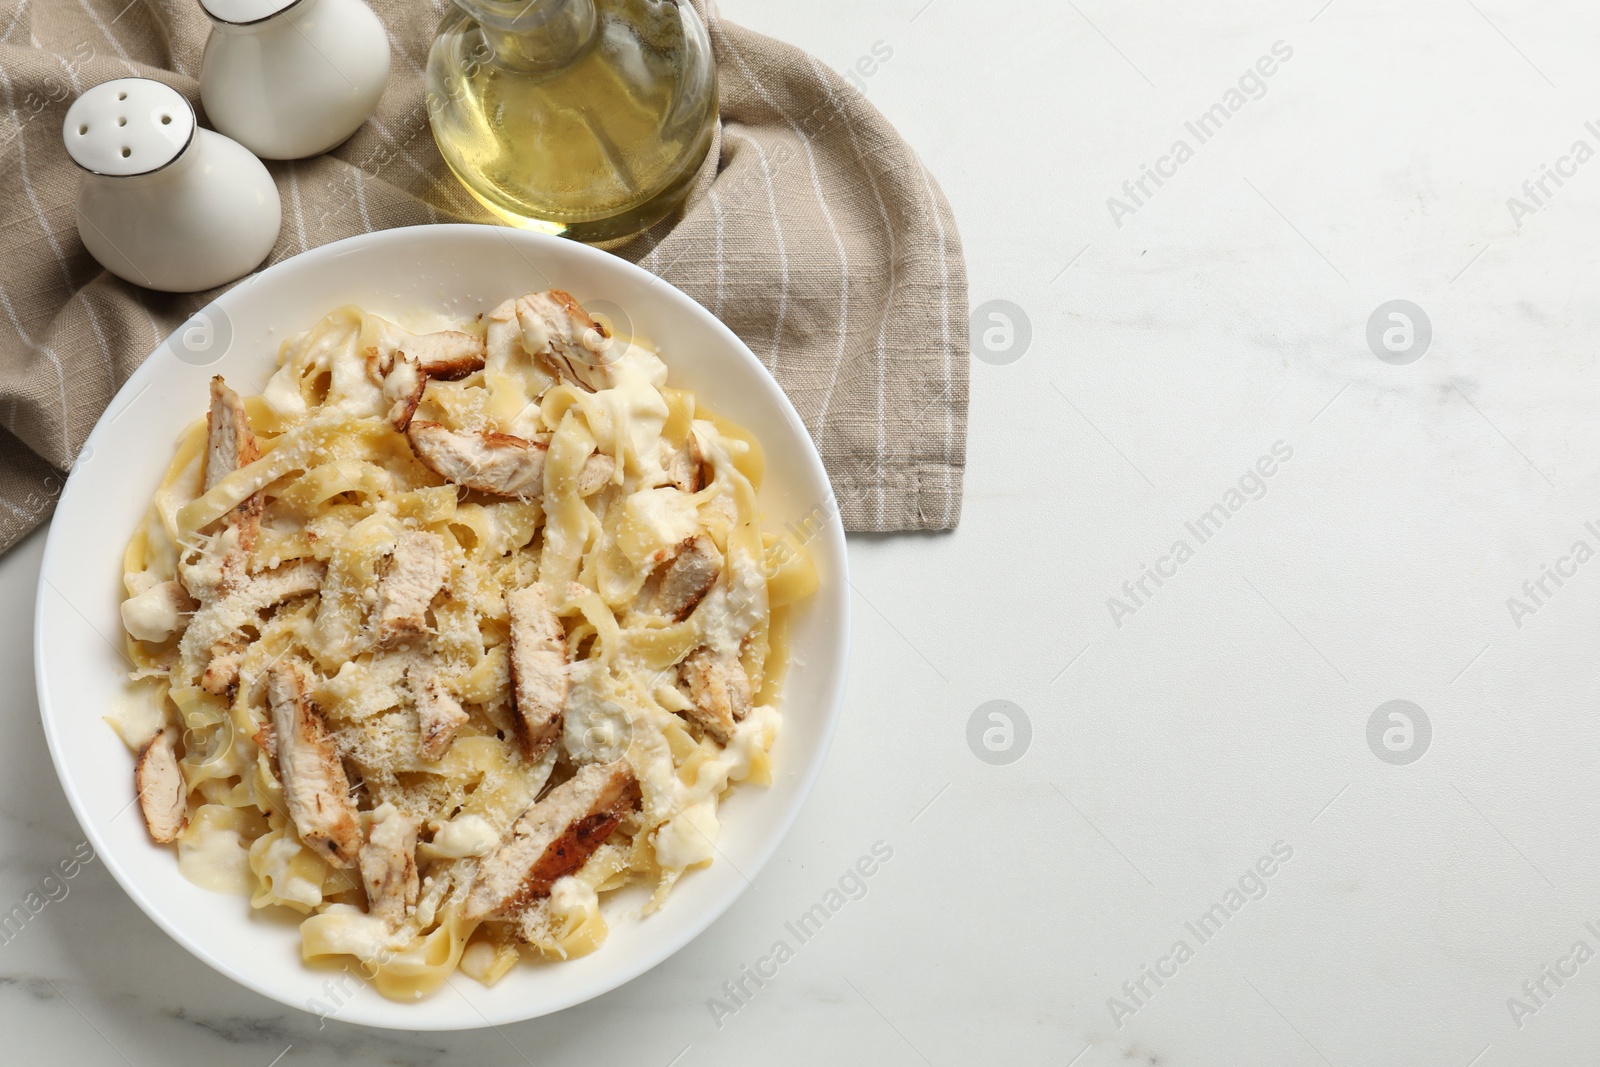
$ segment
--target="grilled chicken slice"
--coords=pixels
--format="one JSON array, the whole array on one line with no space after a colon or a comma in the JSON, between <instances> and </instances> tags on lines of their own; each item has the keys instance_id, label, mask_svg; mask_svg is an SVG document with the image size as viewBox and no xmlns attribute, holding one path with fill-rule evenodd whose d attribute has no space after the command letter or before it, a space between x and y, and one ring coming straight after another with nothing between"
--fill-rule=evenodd
<instances>
[{"instance_id":1,"label":"grilled chicken slice","mask_svg":"<svg viewBox=\"0 0 1600 1067\"><path fill-rule=\"evenodd\" d=\"M128 634L138 640L155 643L167 641L181 628L183 616L195 609L196 603L179 581L172 580L158 583L123 602L120 607L122 622Z\"/></svg>"},{"instance_id":2,"label":"grilled chicken slice","mask_svg":"<svg viewBox=\"0 0 1600 1067\"><path fill-rule=\"evenodd\" d=\"M486 351L484 339L453 330L412 336L396 328L377 345L366 350L365 355L369 377L377 384L389 376L400 354L411 356L422 374L429 378L444 381L459 380L484 367Z\"/></svg>"},{"instance_id":3,"label":"grilled chicken slice","mask_svg":"<svg viewBox=\"0 0 1600 1067\"><path fill-rule=\"evenodd\" d=\"M680 684L687 689L692 706L689 716L719 743L726 744L731 740L735 725L744 719L751 711L752 697L750 681L737 656L719 654L707 647L700 647L689 654L679 666Z\"/></svg>"},{"instance_id":4,"label":"grilled chicken slice","mask_svg":"<svg viewBox=\"0 0 1600 1067\"><path fill-rule=\"evenodd\" d=\"M405 432L409 426L426 388L428 377L421 369L417 359L408 353L400 352L396 357L390 370L383 379L383 397L391 405L385 417L398 432Z\"/></svg>"},{"instance_id":5,"label":"grilled chicken slice","mask_svg":"<svg viewBox=\"0 0 1600 1067\"><path fill-rule=\"evenodd\" d=\"M302 841L337 867L347 868L356 863L363 838L356 810L349 797L349 783L337 749L318 710L309 697L305 673L299 665L288 661L277 664L268 675L268 692L278 768L290 816Z\"/></svg>"},{"instance_id":6,"label":"grilled chicken slice","mask_svg":"<svg viewBox=\"0 0 1600 1067\"><path fill-rule=\"evenodd\" d=\"M208 440L202 490L210 491L228 475L258 459L260 455L258 444L249 426L244 404L236 392L229 388L221 376L211 378L208 420ZM239 527L239 549L247 554L253 546L258 529L263 500L256 493L237 506L230 514L228 522Z\"/></svg>"},{"instance_id":7,"label":"grilled chicken slice","mask_svg":"<svg viewBox=\"0 0 1600 1067\"><path fill-rule=\"evenodd\" d=\"M415 668L408 672L419 720L419 753L425 760L439 760L449 748L459 728L468 721L469 716L455 697L447 691L437 677L431 673L420 674Z\"/></svg>"},{"instance_id":8,"label":"grilled chicken slice","mask_svg":"<svg viewBox=\"0 0 1600 1067\"><path fill-rule=\"evenodd\" d=\"M373 811L365 842L359 849L359 869L368 900L368 913L384 920L392 928L398 927L419 899L419 879L415 860L420 820L402 812L392 804L384 803Z\"/></svg>"},{"instance_id":9,"label":"grilled chicken slice","mask_svg":"<svg viewBox=\"0 0 1600 1067\"><path fill-rule=\"evenodd\" d=\"M253 616L295 597L319 592L325 572L325 565L319 561L304 559L294 561L258 575L239 578L223 601L204 606L196 616L202 629L214 615L237 618ZM229 696L238 682L240 661L247 644L238 633L229 633L211 645L201 684L206 691L218 696Z\"/></svg>"},{"instance_id":10,"label":"grilled chicken slice","mask_svg":"<svg viewBox=\"0 0 1600 1067\"><path fill-rule=\"evenodd\" d=\"M448 577L449 567L443 539L437 534L407 530L400 534L394 550L381 564L373 617L379 645L388 645L425 633L427 626L426 614L430 604L443 588Z\"/></svg>"},{"instance_id":11,"label":"grilled chicken slice","mask_svg":"<svg viewBox=\"0 0 1600 1067\"><path fill-rule=\"evenodd\" d=\"M241 638L233 637L212 647L210 660L202 674L200 685L205 691L213 695L230 699L237 687L242 657L246 646Z\"/></svg>"},{"instance_id":12,"label":"grilled chicken slice","mask_svg":"<svg viewBox=\"0 0 1600 1067\"><path fill-rule=\"evenodd\" d=\"M294 597L319 591L325 572L325 564L312 559L299 559L253 576L236 595L247 596L259 606L257 610L264 610Z\"/></svg>"},{"instance_id":13,"label":"grilled chicken slice","mask_svg":"<svg viewBox=\"0 0 1600 1067\"><path fill-rule=\"evenodd\" d=\"M530 355L547 359L562 378L590 391L609 388L614 384L610 368L613 358L610 335L604 326L592 318L572 296L560 290L551 290L518 298L516 308L524 347Z\"/></svg>"},{"instance_id":14,"label":"grilled chicken slice","mask_svg":"<svg viewBox=\"0 0 1600 1067\"><path fill-rule=\"evenodd\" d=\"M469 921L508 916L549 895L552 883L579 870L628 813L638 809L641 799L639 784L625 760L583 765L572 778L551 790L547 796L524 812L513 827L510 841L481 861L463 913Z\"/></svg>"},{"instance_id":15,"label":"grilled chicken slice","mask_svg":"<svg viewBox=\"0 0 1600 1067\"><path fill-rule=\"evenodd\" d=\"M204 492L212 489L228 475L259 458L259 448L249 425L244 405L238 394L229 387L221 376L214 376L210 384L210 408L208 414L208 443L203 485Z\"/></svg>"},{"instance_id":16,"label":"grilled chicken slice","mask_svg":"<svg viewBox=\"0 0 1600 1067\"><path fill-rule=\"evenodd\" d=\"M170 843L176 839L187 824L187 786L176 755L177 729L168 725L143 747L138 757L135 773L135 784L144 819L152 838L159 843Z\"/></svg>"},{"instance_id":17,"label":"grilled chicken slice","mask_svg":"<svg viewBox=\"0 0 1600 1067\"><path fill-rule=\"evenodd\" d=\"M686 493L696 493L705 488L704 465L704 457L697 438L692 432L685 444L673 454L667 466L668 477L675 487Z\"/></svg>"},{"instance_id":18,"label":"grilled chicken slice","mask_svg":"<svg viewBox=\"0 0 1600 1067\"><path fill-rule=\"evenodd\" d=\"M419 460L446 480L467 488L505 497L529 498L542 496L546 444L505 434L453 432L439 423L412 419L406 432L413 451Z\"/></svg>"},{"instance_id":19,"label":"grilled chicken slice","mask_svg":"<svg viewBox=\"0 0 1600 1067\"><path fill-rule=\"evenodd\" d=\"M689 616L715 584L721 573L723 558L713 541L704 534L682 542L676 555L661 567L653 578L655 590L649 601L650 610L680 622Z\"/></svg>"},{"instance_id":20,"label":"grilled chicken slice","mask_svg":"<svg viewBox=\"0 0 1600 1067\"><path fill-rule=\"evenodd\" d=\"M615 459L605 453L595 453L588 458L580 472L577 484L577 494L581 497L588 497L601 489L614 478L616 467Z\"/></svg>"},{"instance_id":21,"label":"grilled chicken slice","mask_svg":"<svg viewBox=\"0 0 1600 1067\"><path fill-rule=\"evenodd\" d=\"M530 760L538 759L560 735L563 721L563 708L570 689L566 635L559 619L551 608L543 584L536 583L507 594L510 623L510 664L514 713L513 722L518 742L525 757Z\"/></svg>"},{"instance_id":22,"label":"grilled chicken slice","mask_svg":"<svg viewBox=\"0 0 1600 1067\"><path fill-rule=\"evenodd\" d=\"M252 735L252 739L271 762L276 764L277 754L276 736L271 722L266 722Z\"/></svg>"}]
</instances>

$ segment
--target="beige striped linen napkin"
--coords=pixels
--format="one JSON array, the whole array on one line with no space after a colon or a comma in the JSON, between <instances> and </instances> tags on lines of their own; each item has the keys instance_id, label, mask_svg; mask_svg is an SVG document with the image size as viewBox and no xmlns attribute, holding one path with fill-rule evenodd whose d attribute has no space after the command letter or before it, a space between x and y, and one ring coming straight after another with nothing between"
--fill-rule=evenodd
<instances>
[{"instance_id":1,"label":"beige striped linen napkin","mask_svg":"<svg viewBox=\"0 0 1600 1067\"><path fill-rule=\"evenodd\" d=\"M695 2L711 29L721 80L721 135L683 212L618 251L687 292L725 320L783 385L815 440L829 471L845 527L855 532L951 528L959 519L966 436L968 341L965 268L954 219L938 187L909 147L856 87L798 49L720 20L711 5ZM88 433L121 384L170 331L217 294L174 296L145 291L105 273L84 249L73 222L78 173L60 142L64 112L79 92L113 77L144 76L172 85L199 108L197 79L209 25L196 0L0 0L0 241L0 552L47 518ZM332 153L311 160L269 164L283 196L284 227L269 264L327 242L375 229L449 221L492 222L450 174L431 141L423 90L425 57L448 0L372 0L389 31L394 56L390 83L375 117Z\"/></svg>"}]
</instances>

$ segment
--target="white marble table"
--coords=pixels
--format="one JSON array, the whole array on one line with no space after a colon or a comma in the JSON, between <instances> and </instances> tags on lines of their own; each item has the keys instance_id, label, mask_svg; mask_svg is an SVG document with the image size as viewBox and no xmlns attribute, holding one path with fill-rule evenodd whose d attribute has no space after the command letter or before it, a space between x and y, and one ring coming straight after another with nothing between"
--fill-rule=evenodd
<instances>
[{"instance_id":1,"label":"white marble table","mask_svg":"<svg viewBox=\"0 0 1600 1067\"><path fill-rule=\"evenodd\" d=\"M366 1031L281 1008L218 977L167 940L93 863L0 950L0 1024L7 1062L174 1064L870 1064L1559 1065L1591 1062L1600 975L1600 714L1594 636L1600 623L1600 468L1595 283L1600 126L1590 127L1600 13L1577 0L1524 5L1498 0L1181 3L726 0L723 14L801 44L842 70L887 49L864 88L922 151L953 202L969 257L973 305L1010 300L1029 320L1032 341L974 362L968 503L954 535L855 539L856 660L844 722L818 790L776 859L726 918L655 972L580 1009L496 1032L424 1036ZM25 899L80 839L47 759L31 687L31 610L42 535L0 560L0 676L11 741L0 749L0 910ZM893 859L735 1013L707 1006L879 841ZM1416 311L1367 335L1369 317L1390 300L1412 301L1432 327L1425 352ZM1010 747L999 721L968 722L992 700L1012 701Z\"/></svg>"}]
</instances>

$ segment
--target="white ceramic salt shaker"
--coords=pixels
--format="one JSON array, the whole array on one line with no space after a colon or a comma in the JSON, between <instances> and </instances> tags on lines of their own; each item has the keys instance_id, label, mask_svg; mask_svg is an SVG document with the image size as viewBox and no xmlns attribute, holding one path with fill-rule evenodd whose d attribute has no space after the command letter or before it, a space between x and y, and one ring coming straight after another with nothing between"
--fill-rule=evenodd
<instances>
[{"instance_id":1,"label":"white ceramic salt shaker","mask_svg":"<svg viewBox=\"0 0 1600 1067\"><path fill-rule=\"evenodd\" d=\"M137 285L166 292L199 292L247 275L271 253L281 227L281 205L276 185L263 163L235 141L198 126L193 108L179 92L154 80L132 78L109 81L85 91L68 109L62 134L70 156L84 171L75 208L83 245L109 272Z\"/></svg>"},{"instance_id":2,"label":"white ceramic salt shaker","mask_svg":"<svg viewBox=\"0 0 1600 1067\"><path fill-rule=\"evenodd\" d=\"M361 0L199 0L214 25L204 53L200 83L202 105L212 125L265 159L297 159L324 153L344 141L374 113L386 84L391 62L388 34L376 14Z\"/></svg>"}]
</instances>

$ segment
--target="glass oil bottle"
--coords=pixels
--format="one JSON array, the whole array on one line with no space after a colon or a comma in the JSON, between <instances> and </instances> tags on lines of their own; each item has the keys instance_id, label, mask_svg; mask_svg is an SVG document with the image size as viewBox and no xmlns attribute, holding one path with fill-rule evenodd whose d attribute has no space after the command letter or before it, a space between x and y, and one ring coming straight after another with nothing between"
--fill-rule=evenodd
<instances>
[{"instance_id":1,"label":"glass oil bottle","mask_svg":"<svg viewBox=\"0 0 1600 1067\"><path fill-rule=\"evenodd\" d=\"M681 205L711 145L717 116L716 73L707 30L687 0L453 0L456 8L443 21L431 49L427 72L427 99L433 133L444 158L464 186L491 211L509 223L596 244L615 244L646 229Z\"/></svg>"}]
</instances>

